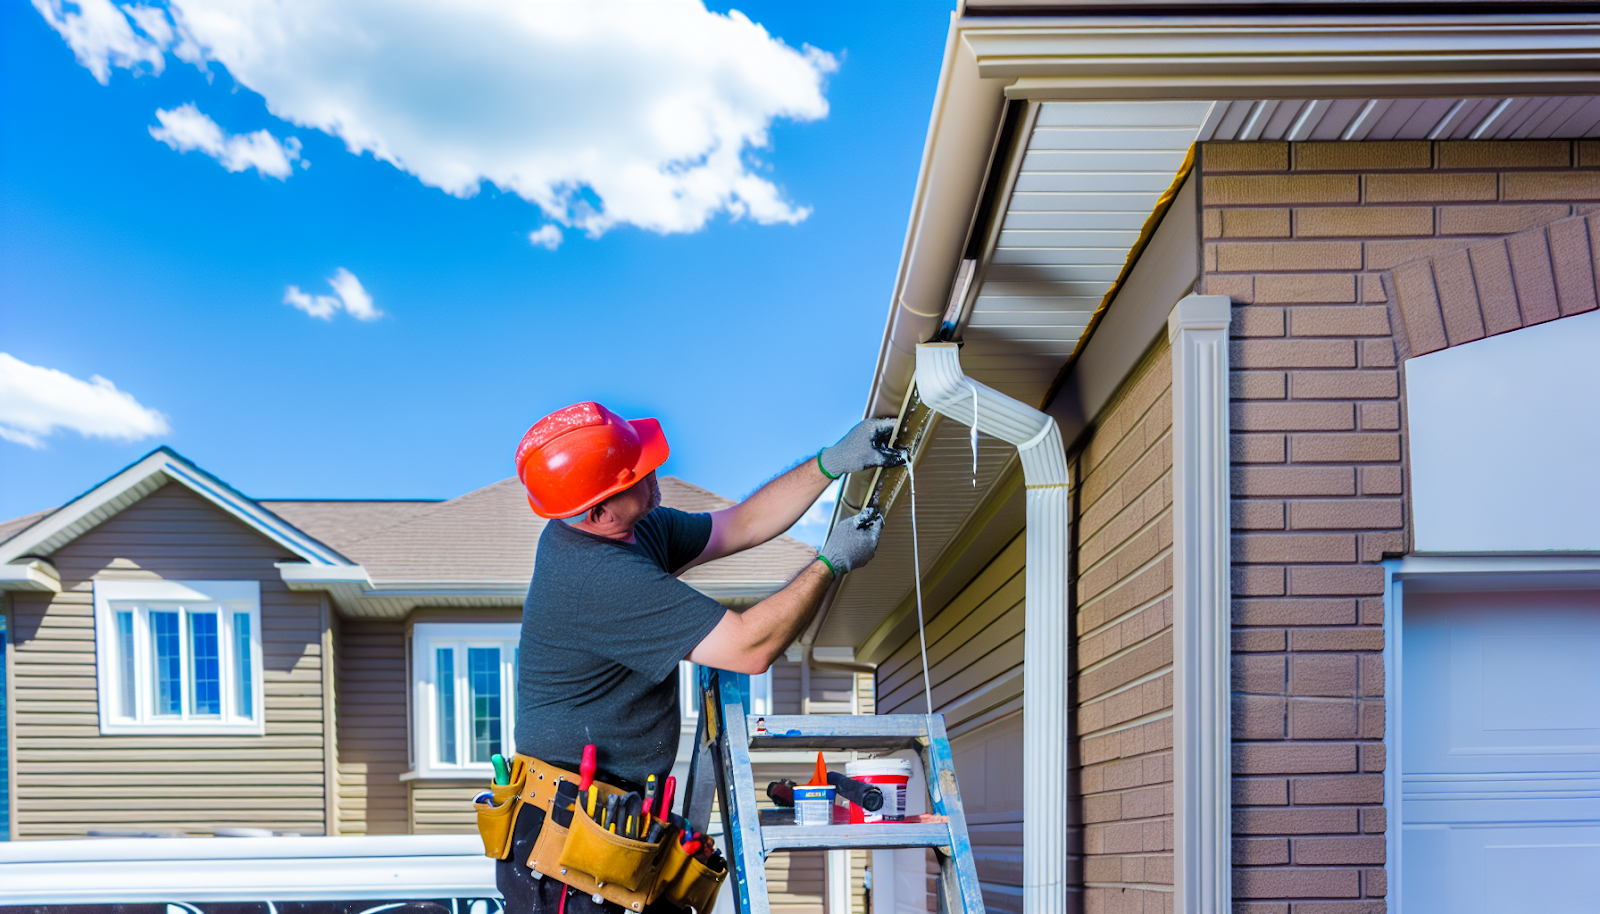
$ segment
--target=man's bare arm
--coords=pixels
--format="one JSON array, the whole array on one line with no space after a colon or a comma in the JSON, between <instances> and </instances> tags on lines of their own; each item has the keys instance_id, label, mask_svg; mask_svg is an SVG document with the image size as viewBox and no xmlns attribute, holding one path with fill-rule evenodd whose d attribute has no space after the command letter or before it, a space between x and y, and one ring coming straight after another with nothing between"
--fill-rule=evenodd
<instances>
[{"instance_id":1,"label":"man's bare arm","mask_svg":"<svg viewBox=\"0 0 1600 914\"><path fill-rule=\"evenodd\" d=\"M872 467L901 465L904 459L901 452L889 447L895 423L893 419L868 419L859 423L839 442L769 482L743 502L712 514L713 528L705 550L686 569L760 545L791 527L815 501L831 480Z\"/></svg>"},{"instance_id":2,"label":"man's bare arm","mask_svg":"<svg viewBox=\"0 0 1600 914\"><path fill-rule=\"evenodd\" d=\"M791 527L817 499L830 481L821 471L815 459L810 459L772 480L742 502L712 513L712 531L704 551L687 568L742 551L768 541Z\"/></svg>"},{"instance_id":3,"label":"man's bare arm","mask_svg":"<svg viewBox=\"0 0 1600 914\"><path fill-rule=\"evenodd\" d=\"M727 611L718 624L690 653L687 659L697 664L753 675L765 672L803 630L817 610L833 576L822 561L813 561L792 581L776 593L742 612Z\"/></svg>"}]
</instances>

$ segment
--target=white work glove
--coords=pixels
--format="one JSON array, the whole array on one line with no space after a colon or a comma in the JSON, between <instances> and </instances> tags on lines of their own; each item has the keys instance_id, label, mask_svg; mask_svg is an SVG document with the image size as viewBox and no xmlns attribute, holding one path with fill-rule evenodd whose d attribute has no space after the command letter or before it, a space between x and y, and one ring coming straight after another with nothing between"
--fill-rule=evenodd
<instances>
[{"instance_id":1,"label":"white work glove","mask_svg":"<svg viewBox=\"0 0 1600 914\"><path fill-rule=\"evenodd\" d=\"M874 555L882 531L883 517L875 508L867 508L855 516L843 519L834 526L818 556L837 578L868 563Z\"/></svg>"},{"instance_id":2,"label":"white work glove","mask_svg":"<svg viewBox=\"0 0 1600 914\"><path fill-rule=\"evenodd\" d=\"M832 479L873 467L891 467L904 465L904 453L891 447L896 419L867 419L857 424L838 443L819 452L818 465L825 475Z\"/></svg>"}]
</instances>

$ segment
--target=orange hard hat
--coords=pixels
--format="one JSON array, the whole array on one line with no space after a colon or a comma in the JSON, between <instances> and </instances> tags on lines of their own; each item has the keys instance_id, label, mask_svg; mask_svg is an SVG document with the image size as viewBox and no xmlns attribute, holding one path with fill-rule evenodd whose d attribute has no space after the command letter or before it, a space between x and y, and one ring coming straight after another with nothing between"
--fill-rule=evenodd
<instances>
[{"instance_id":1,"label":"orange hard hat","mask_svg":"<svg viewBox=\"0 0 1600 914\"><path fill-rule=\"evenodd\" d=\"M665 462L670 451L659 422L653 418L625 420L596 402L580 402L547 415L530 428L516 450L515 463L534 512L544 518L566 518L579 515L615 494L628 489Z\"/></svg>"}]
</instances>

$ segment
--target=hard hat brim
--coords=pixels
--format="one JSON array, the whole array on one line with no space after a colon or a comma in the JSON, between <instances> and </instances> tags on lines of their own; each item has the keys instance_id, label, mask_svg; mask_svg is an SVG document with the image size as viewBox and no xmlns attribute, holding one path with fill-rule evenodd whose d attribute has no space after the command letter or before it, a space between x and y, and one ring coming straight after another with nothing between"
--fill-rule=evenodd
<instances>
[{"instance_id":1,"label":"hard hat brim","mask_svg":"<svg viewBox=\"0 0 1600 914\"><path fill-rule=\"evenodd\" d=\"M529 505L537 515L549 519L575 517L586 512L607 499L630 488L663 464L670 457L670 448L659 421L653 418L626 420L639 439L640 453L629 478L622 480L569 511L559 514L547 513L529 497Z\"/></svg>"}]
</instances>

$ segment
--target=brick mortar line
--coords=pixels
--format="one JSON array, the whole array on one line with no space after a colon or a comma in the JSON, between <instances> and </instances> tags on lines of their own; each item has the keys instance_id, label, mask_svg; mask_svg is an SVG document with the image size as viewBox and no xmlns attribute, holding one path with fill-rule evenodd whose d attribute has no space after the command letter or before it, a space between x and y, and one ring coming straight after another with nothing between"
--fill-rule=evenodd
<instances>
[{"instance_id":1,"label":"brick mortar line","mask_svg":"<svg viewBox=\"0 0 1600 914\"><path fill-rule=\"evenodd\" d=\"M1078 734L1080 741L1097 737L1108 736L1173 717L1174 709L1170 706L1160 710L1146 714L1122 723ZM1169 780L1133 788L1127 788L1122 791L1114 790L1105 790L1083 794L1087 796L1100 796L1130 790L1144 789L1173 782Z\"/></svg>"},{"instance_id":2,"label":"brick mortar line","mask_svg":"<svg viewBox=\"0 0 1600 914\"><path fill-rule=\"evenodd\" d=\"M1139 463L1143 459L1160 448L1163 442L1171 438L1172 430L1170 424L1149 446L1135 455L1118 475L1109 481L1103 492L1091 502L1084 505L1078 516L1086 515L1103 502L1108 495L1115 490L1117 483L1126 478ZM1161 481L1159 475L1151 484L1138 492L1133 498L1123 504L1124 509ZM1080 538L1080 542L1086 542L1107 525L1102 524ZM1094 469L1075 488L1080 493L1094 473ZM1122 514L1120 508L1107 522ZM1095 470L1106 465L1104 460ZM1171 471L1166 469L1162 475Z\"/></svg>"},{"instance_id":3,"label":"brick mortar line","mask_svg":"<svg viewBox=\"0 0 1600 914\"><path fill-rule=\"evenodd\" d=\"M1172 503L1167 503L1159 513L1125 536L1103 555L1088 567L1081 568L1076 576L1078 581L1089 576L1115 558L1142 535L1160 523L1162 519L1171 515L1173 508ZM1171 545L1163 546L1162 551L1170 551ZM1081 553L1084 542L1080 541L1079 551Z\"/></svg>"},{"instance_id":4,"label":"brick mortar line","mask_svg":"<svg viewBox=\"0 0 1600 914\"><path fill-rule=\"evenodd\" d=\"M1133 689L1172 674L1175 665L1168 663L1151 672L1142 675L1135 681L1125 684L1110 692L1104 693L1081 705L1077 710L1081 710L1103 701L1118 694L1122 694ZM1101 730L1108 729L1102 726Z\"/></svg>"},{"instance_id":5,"label":"brick mortar line","mask_svg":"<svg viewBox=\"0 0 1600 914\"><path fill-rule=\"evenodd\" d=\"M1172 625L1166 625L1154 633L1125 646L1112 653L1078 669L1077 675L1080 680L1084 676L1100 670L1159 638L1165 633L1173 630ZM1107 693L1099 693L1092 698L1082 700L1087 703Z\"/></svg>"},{"instance_id":6,"label":"brick mortar line","mask_svg":"<svg viewBox=\"0 0 1600 914\"><path fill-rule=\"evenodd\" d=\"M1114 593L1129 585L1132 581L1158 565L1173 554L1173 546L1166 546L1149 561L1142 565L1120 580L1113 586L1099 593L1079 606L1075 614L1079 617L1092 606L1107 599ZM1173 587L1169 585L1160 594L1141 605L1148 606L1172 595Z\"/></svg>"},{"instance_id":7,"label":"brick mortar line","mask_svg":"<svg viewBox=\"0 0 1600 914\"><path fill-rule=\"evenodd\" d=\"M1076 636L1080 642L1108 630L1115 625L1128 620L1140 613L1157 605L1171 595L1173 590L1169 589L1162 594L1136 606L1114 618L1103 623L1093 629L1079 633ZM1169 554L1171 550L1166 550Z\"/></svg>"}]
</instances>

